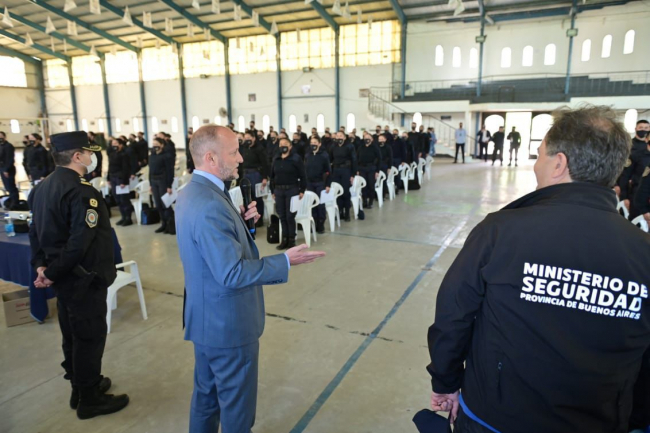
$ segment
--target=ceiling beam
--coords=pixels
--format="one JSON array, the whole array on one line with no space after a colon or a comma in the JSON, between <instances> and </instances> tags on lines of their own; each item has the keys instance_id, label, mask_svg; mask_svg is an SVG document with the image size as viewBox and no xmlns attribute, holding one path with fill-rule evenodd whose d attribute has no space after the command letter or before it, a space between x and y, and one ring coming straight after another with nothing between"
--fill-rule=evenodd
<instances>
[{"instance_id":1,"label":"ceiling beam","mask_svg":"<svg viewBox=\"0 0 650 433\"><path fill-rule=\"evenodd\" d=\"M163 3L181 15L193 24L198 26L209 31L212 36L223 43L225 43L227 38L223 35L217 31L212 29L209 25L205 23L182 7L178 5L171 0L159 0Z\"/></svg>"},{"instance_id":2,"label":"ceiling beam","mask_svg":"<svg viewBox=\"0 0 650 433\"><path fill-rule=\"evenodd\" d=\"M313 9L319 14L334 31L339 31L339 25L334 19L326 10L317 0L313 0L310 4Z\"/></svg>"},{"instance_id":3,"label":"ceiling beam","mask_svg":"<svg viewBox=\"0 0 650 433\"><path fill-rule=\"evenodd\" d=\"M55 31L49 34L48 36L54 37L60 40L66 41L66 43L83 51L90 53L91 51L91 47L77 41L59 32ZM46 32L46 28L23 17L13 14L11 18L27 26L44 33ZM103 53L97 53L99 58L103 58Z\"/></svg>"},{"instance_id":4,"label":"ceiling beam","mask_svg":"<svg viewBox=\"0 0 650 433\"><path fill-rule=\"evenodd\" d=\"M57 52L51 50L51 49L39 44L34 43L32 48L40 51L44 53L58 58L67 62L70 62L70 57ZM0 28L0 34L8 38L20 43L25 44L26 40L19 36L11 33L5 30Z\"/></svg>"},{"instance_id":5,"label":"ceiling beam","mask_svg":"<svg viewBox=\"0 0 650 433\"><path fill-rule=\"evenodd\" d=\"M146 32L151 34L165 42L171 45L178 43L174 39L164 34L158 30L144 26L143 22L136 18L132 16L131 18L134 25L138 27ZM105 0L100 0L100 5L104 7L111 12L121 18L123 18L125 14L124 10L121 9L111 4Z\"/></svg>"},{"instance_id":6,"label":"ceiling beam","mask_svg":"<svg viewBox=\"0 0 650 433\"><path fill-rule=\"evenodd\" d=\"M242 10L252 19L253 12L253 8L247 5L244 1L240 0L231 0L233 3L241 7ZM260 26L267 30L269 32L271 32L271 24L267 21L261 16L259 16L259 22Z\"/></svg>"},{"instance_id":7,"label":"ceiling beam","mask_svg":"<svg viewBox=\"0 0 650 433\"><path fill-rule=\"evenodd\" d=\"M53 6L42 0L29 0L30 2L47 10L65 19L76 22L80 26L92 32L101 36L106 39L127 49L137 53L139 49L128 43L123 41L107 32L85 22L76 17L69 14L58 8Z\"/></svg>"},{"instance_id":8,"label":"ceiling beam","mask_svg":"<svg viewBox=\"0 0 650 433\"><path fill-rule=\"evenodd\" d=\"M397 16L400 22L400 24L404 25L407 21L407 18L398 0L389 0L389 1Z\"/></svg>"},{"instance_id":9,"label":"ceiling beam","mask_svg":"<svg viewBox=\"0 0 650 433\"><path fill-rule=\"evenodd\" d=\"M41 65L41 60L36 59L33 57L18 51L0 45L0 54L4 54L10 56L16 57L26 62L37 65Z\"/></svg>"}]
</instances>

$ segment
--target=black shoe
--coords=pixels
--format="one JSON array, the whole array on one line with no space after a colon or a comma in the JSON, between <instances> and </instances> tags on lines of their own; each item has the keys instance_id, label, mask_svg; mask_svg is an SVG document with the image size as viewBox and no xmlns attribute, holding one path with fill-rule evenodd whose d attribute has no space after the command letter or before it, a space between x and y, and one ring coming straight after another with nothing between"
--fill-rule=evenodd
<instances>
[{"instance_id":1,"label":"black shoe","mask_svg":"<svg viewBox=\"0 0 650 433\"><path fill-rule=\"evenodd\" d=\"M72 385L72 391L70 401L70 407L75 410L77 409L79 401L79 388ZM109 390L112 385L111 379L107 377L103 377L98 386L101 393L104 394Z\"/></svg>"},{"instance_id":2,"label":"black shoe","mask_svg":"<svg viewBox=\"0 0 650 433\"><path fill-rule=\"evenodd\" d=\"M288 242L288 238L287 237L283 237L283 239L281 243L275 248L278 250L283 250L287 249Z\"/></svg>"},{"instance_id":3,"label":"black shoe","mask_svg":"<svg viewBox=\"0 0 650 433\"><path fill-rule=\"evenodd\" d=\"M501 161L501 166L503 166L503 161Z\"/></svg>"},{"instance_id":4,"label":"black shoe","mask_svg":"<svg viewBox=\"0 0 650 433\"><path fill-rule=\"evenodd\" d=\"M176 233L175 224L167 224L167 226L164 233L172 235L176 235Z\"/></svg>"},{"instance_id":5,"label":"black shoe","mask_svg":"<svg viewBox=\"0 0 650 433\"><path fill-rule=\"evenodd\" d=\"M99 387L93 387L80 389L80 396L79 405L77 409L77 415L79 419L89 419L97 416L109 414L117 412L121 410L129 404L129 397L126 395L120 395L116 396L108 394L101 393Z\"/></svg>"},{"instance_id":6,"label":"black shoe","mask_svg":"<svg viewBox=\"0 0 650 433\"><path fill-rule=\"evenodd\" d=\"M166 225L164 222L159 228L155 230L155 233L162 233L166 231Z\"/></svg>"},{"instance_id":7,"label":"black shoe","mask_svg":"<svg viewBox=\"0 0 650 433\"><path fill-rule=\"evenodd\" d=\"M496 161L492 161L492 166L494 166L495 162Z\"/></svg>"},{"instance_id":8,"label":"black shoe","mask_svg":"<svg viewBox=\"0 0 650 433\"><path fill-rule=\"evenodd\" d=\"M515 167L518 167L518 163L516 161L515 163Z\"/></svg>"},{"instance_id":9,"label":"black shoe","mask_svg":"<svg viewBox=\"0 0 650 433\"><path fill-rule=\"evenodd\" d=\"M512 163L511 161L508 165L509 168L512 164Z\"/></svg>"},{"instance_id":10,"label":"black shoe","mask_svg":"<svg viewBox=\"0 0 650 433\"><path fill-rule=\"evenodd\" d=\"M116 225L121 226L124 224L125 219L123 218L119 220L116 224Z\"/></svg>"},{"instance_id":11,"label":"black shoe","mask_svg":"<svg viewBox=\"0 0 650 433\"><path fill-rule=\"evenodd\" d=\"M295 240L296 238L294 237L290 237L286 239L288 240L287 244L286 249L288 249L292 248L296 246Z\"/></svg>"},{"instance_id":12,"label":"black shoe","mask_svg":"<svg viewBox=\"0 0 650 433\"><path fill-rule=\"evenodd\" d=\"M320 220L316 222L316 230L317 234L321 234L325 233L325 231L324 220Z\"/></svg>"},{"instance_id":13,"label":"black shoe","mask_svg":"<svg viewBox=\"0 0 650 433\"><path fill-rule=\"evenodd\" d=\"M370 199L367 206L367 209L372 209L373 207L374 200Z\"/></svg>"},{"instance_id":14,"label":"black shoe","mask_svg":"<svg viewBox=\"0 0 650 433\"><path fill-rule=\"evenodd\" d=\"M133 223L131 219L132 218L128 218L126 219L125 219L122 225L124 227L128 226L133 225Z\"/></svg>"},{"instance_id":15,"label":"black shoe","mask_svg":"<svg viewBox=\"0 0 650 433\"><path fill-rule=\"evenodd\" d=\"M455 164L458 162L456 160L452 162Z\"/></svg>"}]
</instances>

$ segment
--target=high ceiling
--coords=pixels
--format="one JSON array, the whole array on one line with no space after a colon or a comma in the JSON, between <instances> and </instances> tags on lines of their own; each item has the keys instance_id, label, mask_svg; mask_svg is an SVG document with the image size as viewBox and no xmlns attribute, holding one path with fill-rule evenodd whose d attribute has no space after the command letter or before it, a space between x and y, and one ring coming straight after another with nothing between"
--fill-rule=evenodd
<instances>
[{"instance_id":1,"label":"high ceiling","mask_svg":"<svg viewBox=\"0 0 650 433\"><path fill-rule=\"evenodd\" d=\"M224 0L220 2L221 14L212 13L212 0L198 0L200 6L198 10L192 6L193 0L101 0L104 5L113 6L113 11L102 5L100 15L90 13L89 0L75 0L77 7L68 11L69 15L107 33L100 35L77 24L78 35L69 37L102 53L125 49L124 44L120 45L119 41L135 46L142 42L142 47L156 46L158 37L137 26L131 26L123 21L122 14L127 5L133 19L142 21L143 12L150 12L154 29L179 43L205 41L203 31L195 20L195 35L189 38L187 28L189 22L186 14L191 14L211 29L213 35L229 38L254 35L269 34L267 28L254 26L252 18L243 12L241 21L234 21L234 5L238 3L250 6L267 25L276 21L279 31L324 27L329 24L320 12L311 4L306 4L304 0ZM334 0L323 0L321 9L340 25L357 23L357 11L361 10L363 23L370 18L374 21L397 19L400 8L409 22L416 21L476 21L480 19L480 3L484 4L491 20L496 21L569 14L572 4L572 0L502 0L464 1L465 10L458 15L454 15L458 0L349 0L350 18L346 18L333 13ZM24 38L28 32L34 43L49 48L51 39L49 35L20 21L20 17L45 28L48 16L59 33L66 36L68 20L47 9L48 5L62 12L67 0L3 0L0 7L8 7L13 20L13 29L0 21L0 31ZM29 47L10 38L0 34L0 45L31 56L47 59L54 57L34 47ZM605 6L625 4L629 0L578 0L578 9L583 10L600 8ZM86 55L87 52L68 43L66 56ZM60 53L63 49L63 41L54 38L56 51ZM166 18L172 19L173 32L165 31ZM340 2L343 10L345 5L344 0Z\"/></svg>"}]
</instances>

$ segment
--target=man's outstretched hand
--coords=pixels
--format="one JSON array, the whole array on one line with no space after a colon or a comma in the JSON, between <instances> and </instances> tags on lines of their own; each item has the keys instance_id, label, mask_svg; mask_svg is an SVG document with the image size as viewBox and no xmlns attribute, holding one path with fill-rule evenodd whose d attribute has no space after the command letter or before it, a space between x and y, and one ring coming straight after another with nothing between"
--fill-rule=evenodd
<instances>
[{"instance_id":1,"label":"man's outstretched hand","mask_svg":"<svg viewBox=\"0 0 650 433\"><path fill-rule=\"evenodd\" d=\"M287 255L290 261L291 266L311 263L320 258L324 257L327 253L320 251L309 251L307 244L302 244L286 251L286 255Z\"/></svg>"}]
</instances>

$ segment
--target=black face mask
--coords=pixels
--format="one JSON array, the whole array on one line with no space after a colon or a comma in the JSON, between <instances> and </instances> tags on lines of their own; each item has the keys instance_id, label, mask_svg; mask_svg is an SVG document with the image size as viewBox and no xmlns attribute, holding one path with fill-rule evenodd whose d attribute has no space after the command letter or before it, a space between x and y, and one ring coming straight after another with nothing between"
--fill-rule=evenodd
<instances>
[{"instance_id":1,"label":"black face mask","mask_svg":"<svg viewBox=\"0 0 650 433\"><path fill-rule=\"evenodd\" d=\"M344 140L342 139L338 139L337 138L336 143L340 145L344 143Z\"/></svg>"},{"instance_id":2,"label":"black face mask","mask_svg":"<svg viewBox=\"0 0 650 433\"><path fill-rule=\"evenodd\" d=\"M295 144L297 144L299 141L300 140L294 139L293 142Z\"/></svg>"},{"instance_id":3,"label":"black face mask","mask_svg":"<svg viewBox=\"0 0 650 433\"><path fill-rule=\"evenodd\" d=\"M29 144L33 146L33 144L34 146L36 142L35 140L31 140L30 139Z\"/></svg>"},{"instance_id":4,"label":"black face mask","mask_svg":"<svg viewBox=\"0 0 650 433\"><path fill-rule=\"evenodd\" d=\"M243 141L243 144L246 146L250 146L252 145L252 141L250 140L247 140Z\"/></svg>"},{"instance_id":5,"label":"black face mask","mask_svg":"<svg viewBox=\"0 0 650 433\"><path fill-rule=\"evenodd\" d=\"M271 142L273 143L277 142L277 137L271 137Z\"/></svg>"},{"instance_id":6,"label":"black face mask","mask_svg":"<svg viewBox=\"0 0 650 433\"><path fill-rule=\"evenodd\" d=\"M399 135L395 134L393 136L396 141L398 138L398 136Z\"/></svg>"},{"instance_id":7,"label":"black face mask","mask_svg":"<svg viewBox=\"0 0 650 433\"><path fill-rule=\"evenodd\" d=\"M373 140L371 139L367 139L366 138L365 143L368 144L372 143Z\"/></svg>"},{"instance_id":8,"label":"black face mask","mask_svg":"<svg viewBox=\"0 0 650 433\"><path fill-rule=\"evenodd\" d=\"M318 149L318 145L311 145L311 148L313 152L316 152Z\"/></svg>"},{"instance_id":9,"label":"black face mask","mask_svg":"<svg viewBox=\"0 0 650 433\"><path fill-rule=\"evenodd\" d=\"M258 137L258 140L263 140L263 136L258 135L257 139Z\"/></svg>"},{"instance_id":10,"label":"black face mask","mask_svg":"<svg viewBox=\"0 0 650 433\"><path fill-rule=\"evenodd\" d=\"M379 144L382 148L385 144L385 141L379 141Z\"/></svg>"},{"instance_id":11,"label":"black face mask","mask_svg":"<svg viewBox=\"0 0 650 433\"><path fill-rule=\"evenodd\" d=\"M157 146L153 148L156 153L161 149L159 146Z\"/></svg>"},{"instance_id":12,"label":"black face mask","mask_svg":"<svg viewBox=\"0 0 650 433\"><path fill-rule=\"evenodd\" d=\"M238 139L238 143L241 145L243 142L243 140L242 139Z\"/></svg>"},{"instance_id":13,"label":"black face mask","mask_svg":"<svg viewBox=\"0 0 650 433\"><path fill-rule=\"evenodd\" d=\"M289 147L287 146L281 146L280 149L282 154L285 154L289 152Z\"/></svg>"},{"instance_id":14,"label":"black face mask","mask_svg":"<svg viewBox=\"0 0 650 433\"><path fill-rule=\"evenodd\" d=\"M119 151L119 146L112 146L114 152L115 151Z\"/></svg>"},{"instance_id":15,"label":"black face mask","mask_svg":"<svg viewBox=\"0 0 650 433\"><path fill-rule=\"evenodd\" d=\"M415 131L416 129L416 127L412 127L412 131Z\"/></svg>"},{"instance_id":16,"label":"black face mask","mask_svg":"<svg viewBox=\"0 0 650 433\"><path fill-rule=\"evenodd\" d=\"M649 131L645 131L641 130L643 131L636 131L636 135L640 138L644 138L648 135Z\"/></svg>"},{"instance_id":17,"label":"black face mask","mask_svg":"<svg viewBox=\"0 0 650 433\"><path fill-rule=\"evenodd\" d=\"M378 128L377 130L376 128L376 132L378 135L381 131L382 130Z\"/></svg>"},{"instance_id":18,"label":"black face mask","mask_svg":"<svg viewBox=\"0 0 650 433\"><path fill-rule=\"evenodd\" d=\"M5 142L5 138L0 137L0 143L4 143Z\"/></svg>"}]
</instances>

